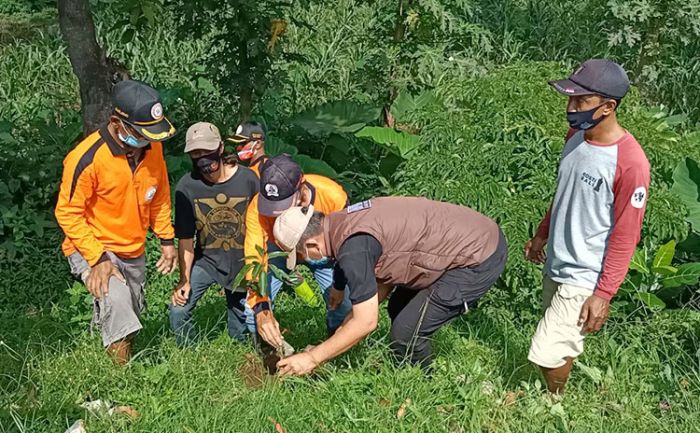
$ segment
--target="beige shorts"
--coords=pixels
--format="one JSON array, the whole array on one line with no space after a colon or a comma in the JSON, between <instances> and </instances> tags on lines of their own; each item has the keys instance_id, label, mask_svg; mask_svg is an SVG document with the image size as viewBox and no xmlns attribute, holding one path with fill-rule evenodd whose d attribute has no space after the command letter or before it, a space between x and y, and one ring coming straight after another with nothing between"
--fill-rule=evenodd
<instances>
[{"instance_id":1,"label":"beige shorts","mask_svg":"<svg viewBox=\"0 0 700 433\"><path fill-rule=\"evenodd\" d=\"M542 367L549 368L557 368L563 366L566 362L566 358L577 358L584 350L584 335L581 331L582 327L578 325L581 309L586 299L592 295L593 291L589 289L568 284L558 283L545 276L543 282L543 301L544 315L538 325L532 340L528 356L530 361Z\"/></svg>"}]
</instances>

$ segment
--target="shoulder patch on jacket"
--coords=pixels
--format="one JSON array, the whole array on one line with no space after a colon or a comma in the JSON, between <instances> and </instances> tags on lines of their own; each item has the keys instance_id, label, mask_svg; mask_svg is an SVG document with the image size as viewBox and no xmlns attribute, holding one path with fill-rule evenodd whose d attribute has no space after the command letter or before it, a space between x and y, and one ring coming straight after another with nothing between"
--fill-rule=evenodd
<instances>
[{"instance_id":1,"label":"shoulder patch on jacket","mask_svg":"<svg viewBox=\"0 0 700 433\"><path fill-rule=\"evenodd\" d=\"M366 201L359 202L351 205L347 207L347 212L348 214L352 213L371 208L371 200L364 200Z\"/></svg>"}]
</instances>

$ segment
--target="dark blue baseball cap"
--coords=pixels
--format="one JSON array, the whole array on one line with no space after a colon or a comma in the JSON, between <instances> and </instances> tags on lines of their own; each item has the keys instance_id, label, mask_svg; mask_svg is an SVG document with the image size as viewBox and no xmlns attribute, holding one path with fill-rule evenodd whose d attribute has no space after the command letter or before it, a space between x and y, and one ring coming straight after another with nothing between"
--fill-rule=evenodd
<instances>
[{"instance_id":1,"label":"dark blue baseball cap","mask_svg":"<svg viewBox=\"0 0 700 433\"><path fill-rule=\"evenodd\" d=\"M301 168L288 154L282 154L271 158L264 162L260 171L260 190L258 200L258 210L260 214L267 216L278 216L283 212L293 206L302 183L303 175Z\"/></svg>"},{"instance_id":2,"label":"dark blue baseball cap","mask_svg":"<svg viewBox=\"0 0 700 433\"><path fill-rule=\"evenodd\" d=\"M114 107L114 112L121 120L134 128L149 141L160 141L171 137L175 134L175 129L168 119L164 116L161 98L157 91L142 81L132 80L123 80L114 85L112 92Z\"/></svg>"},{"instance_id":3,"label":"dark blue baseball cap","mask_svg":"<svg viewBox=\"0 0 700 433\"><path fill-rule=\"evenodd\" d=\"M576 68L572 74L566 79L549 81L549 84L555 88L561 94L568 96L591 95L600 95L609 98L618 100L623 98L627 93L630 87L630 81L624 69L614 61L606 59L589 59Z\"/></svg>"}]
</instances>

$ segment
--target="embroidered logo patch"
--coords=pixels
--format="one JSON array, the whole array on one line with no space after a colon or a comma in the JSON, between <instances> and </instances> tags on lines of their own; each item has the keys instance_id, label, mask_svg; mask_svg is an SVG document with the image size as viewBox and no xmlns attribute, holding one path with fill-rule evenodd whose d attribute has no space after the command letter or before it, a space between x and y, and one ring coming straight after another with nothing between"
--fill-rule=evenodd
<instances>
[{"instance_id":1,"label":"embroidered logo patch","mask_svg":"<svg viewBox=\"0 0 700 433\"><path fill-rule=\"evenodd\" d=\"M279 197L279 194L277 186L273 184L269 183L265 185L265 191L267 196L270 197Z\"/></svg>"},{"instance_id":2,"label":"embroidered logo patch","mask_svg":"<svg viewBox=\"0 0 700 433\"><path fill-rule=\"evenodd\" d=\"M643 207L645 203L647 194L645 186L641 186L636 188L632 195L631 200L631 205L635 208L639 209Z\"/></svg>"},{"instance_id":3,"label":"embroidered logo patch","mask_svg":"<svg viewBox=\"0 0 700 433\"><path fill-rule=\"evenodd\" d=\"M146 192L145 197L145 201L148 203L150 203L154 197L157 190L158 189L154 186L151 186Z\"/></svg>"},{"instance_id":4,"label":"embroidered logo patch","mask_svg":"<svg viewBox=\"0 0 700 433\"><path fill-rule=\"evenodd\" d=\"M162 117L163 115L163 108L161 104L162 103L157 103L152 106L151 111L151 115L154 119L158 119Z\"/></svg>"},{"instance_id":5,"label":"embroidered logo patch","mask_svg":"<svg viewBox=\"0 0 700 433\"><path fill-rule=\"evenodd\" d=\"M371 200L364 200L366 201L359 202L351 205L347 207L347 212L348 214L367 209L371 208Z\"/></svg>"}]
</instances>

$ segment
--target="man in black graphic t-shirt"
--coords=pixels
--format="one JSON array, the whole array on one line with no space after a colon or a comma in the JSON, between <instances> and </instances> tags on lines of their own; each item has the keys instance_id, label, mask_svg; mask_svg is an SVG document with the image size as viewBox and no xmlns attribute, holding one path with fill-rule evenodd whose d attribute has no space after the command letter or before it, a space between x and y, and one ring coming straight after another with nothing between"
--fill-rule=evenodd
<instances>
[{"instance_id":1,"label":"man in black graphic t-shirt","mask_svg":"<svg viewBox=\"0 0 700 433\"><path fill-rule=\"evenodd\" d=\"M223 155L223 145L218 129L212 124L201 122L190 127L187 132L185 151L191 156L193 163L193 172L182 177L178 183L175 196L175 235L179 240L179 256L180 280L171 297L170 314L171 329L175 332L178 344L182 345L193 339L192 313L197 303L212 284L216 283L225 288L228 313L228 332L233 339L242 340L246 331L244 316L245 289L230 286L243 265L243 248L245 232L244 217L247 205L258 190L258 178L252 171L236 164L234 160Z\"/></svg>"}]
</instances>

